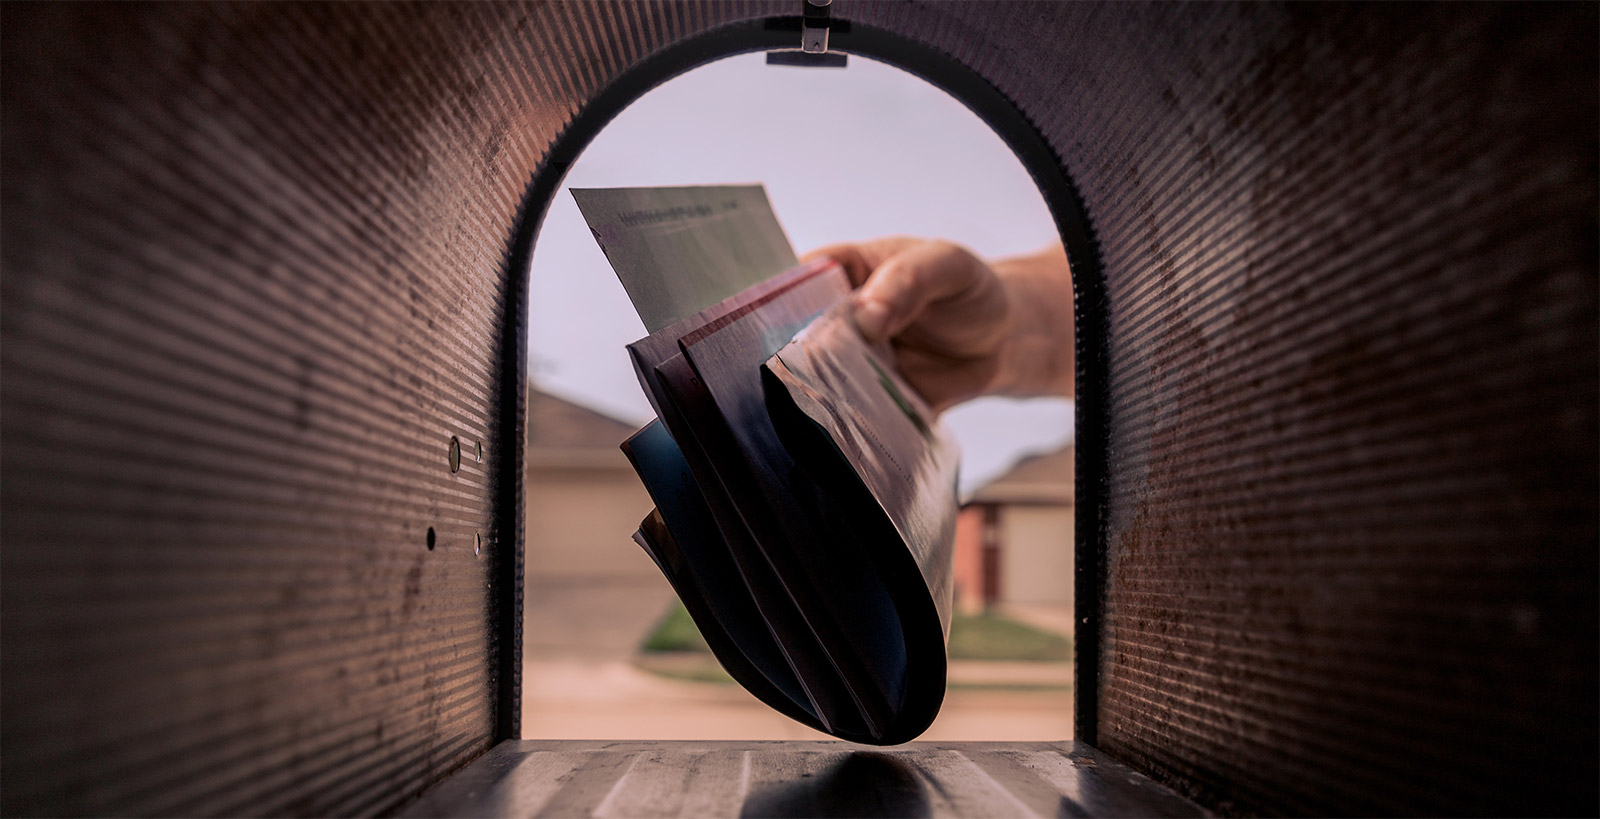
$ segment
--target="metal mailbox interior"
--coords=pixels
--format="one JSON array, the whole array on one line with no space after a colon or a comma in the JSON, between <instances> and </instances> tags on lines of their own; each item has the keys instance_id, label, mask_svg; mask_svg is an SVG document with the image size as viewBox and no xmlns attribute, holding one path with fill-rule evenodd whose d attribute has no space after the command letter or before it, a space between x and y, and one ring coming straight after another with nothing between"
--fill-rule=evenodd
<instances>
[{"instance_id":1,"label":"metal mailbox interior","mask_svg":"<svg viewBox=\"0 0 1600 819\"><path fill-rule=\"evenodd\" d=\"M794 45L798 2L358 5L3 6L0 388L0 642L4 647L0 768L4 813L345 814L392 812L518 731L526 265L537 223L569 162L614 111L668 76L724 54ZM1598 465L1595 6L1374 7L836 2L830 47L893 62L948 89L997 129L1036 176L1072 253L1079 318L1079 740L1210 808L1229 813L1595 813ZM451 437L485 453L449 468Z\"/></svg>"}]
</instances>

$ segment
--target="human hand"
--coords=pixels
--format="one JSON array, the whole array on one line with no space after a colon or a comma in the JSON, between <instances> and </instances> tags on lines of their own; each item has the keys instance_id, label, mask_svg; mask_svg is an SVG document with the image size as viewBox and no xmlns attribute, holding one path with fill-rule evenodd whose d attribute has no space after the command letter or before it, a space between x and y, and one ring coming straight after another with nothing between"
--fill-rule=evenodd
<instances>
[{"instance_id":1,"label":"human hand","mask_svg":"<svg viewBox=\"0 0 1600 819\"><path fill-rule=\"evenodd\" d=\"M982 394L1041 395L1072 395L1073 336L1070 277L1064 252L1058 244L1036 254L986 263L959 245L944 241L895 236L865 242L832 245L807 253L806 258L829 257L840 263L858 290L854 297L854 319L869 342L890 341L899 371L937 411Z\"/></svg>"}]
</instances>

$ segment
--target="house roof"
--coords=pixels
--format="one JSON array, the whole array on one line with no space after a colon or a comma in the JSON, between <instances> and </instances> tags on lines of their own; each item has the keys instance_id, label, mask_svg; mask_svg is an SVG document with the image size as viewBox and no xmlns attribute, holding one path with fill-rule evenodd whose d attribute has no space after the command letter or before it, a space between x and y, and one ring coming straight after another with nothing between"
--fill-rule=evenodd
<instances>
[{"instance_id":1,"label":"house roof","mask_svg":"<svg viewBox=\"0 0 1600 819\"><path fill-rule=\"evenodd\" d=\"M975 490L967 503L990 503L1048 505L1072 505L1075 500L1074 486L1075 481L1074 449L1071 445L1055 451L1032 456L1019 461L1011 469Z\"/></svg>"},{"instance_id":2,"label":"house roof","mask_svg":"<svg viewBox=\"0 0 1600 819\"><path fill-rule=\"evenodd\" d=\"M606 415L594 409L530 386L528 394L528 427L527 448L529 465L602 465L625 464L619 452L619 445L636 431L633 425Z\"/></svg>"}]
</instances>

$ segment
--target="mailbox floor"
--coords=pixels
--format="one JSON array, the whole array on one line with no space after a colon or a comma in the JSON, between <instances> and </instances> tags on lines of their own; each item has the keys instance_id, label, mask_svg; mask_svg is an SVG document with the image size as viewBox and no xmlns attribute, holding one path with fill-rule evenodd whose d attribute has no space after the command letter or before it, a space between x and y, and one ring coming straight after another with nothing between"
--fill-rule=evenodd
<instances>
[{"instance_id":1,"label":"mailbox floor","mask_svg":"<svg viewBox=\"0 0 1600 819\"><path fill-rule=\"evenodd\" d=\"M779 817L792 816L1056 817L1061 816L1203 816L1203 809L1095 750L1076 742L913 743L885 749L831 741L607 741L507 740L428 793L403 813L409 816Z\"/></svg>"}]
</instances>

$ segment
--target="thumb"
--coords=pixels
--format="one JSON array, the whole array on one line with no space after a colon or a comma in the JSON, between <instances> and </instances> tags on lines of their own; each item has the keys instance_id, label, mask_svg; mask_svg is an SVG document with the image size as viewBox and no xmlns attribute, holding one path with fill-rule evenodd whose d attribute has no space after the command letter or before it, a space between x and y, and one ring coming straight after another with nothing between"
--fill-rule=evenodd
<instances>
[{"instance_id":1,"label":"thumb","mask_svg":"<svg viewBox=\"0 0 1600 819\"><path fill-rule=\"evenodd\" d=\"M913 323L931 303L960 293L976 284L981 263L961 247L941 242L925 242L893 255L876 268L858 292L854 301L854 318L864 337L873 342L883 341L900 333Z\"/></svg>"},{"instance_id":2,"label":"thumb","mask_svg":"<svg viewBox=\"0 0 1600 819\"><path fill-rule=\"evenodd\" d=\"M881 264L898 253L923 241L914 237L892 236L865 241L834 244L815 249L800 257L800 261L811 261L818 258L831 258L843 267L853 287L860 287Z\"/></svg>"}]
</instances>

